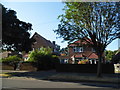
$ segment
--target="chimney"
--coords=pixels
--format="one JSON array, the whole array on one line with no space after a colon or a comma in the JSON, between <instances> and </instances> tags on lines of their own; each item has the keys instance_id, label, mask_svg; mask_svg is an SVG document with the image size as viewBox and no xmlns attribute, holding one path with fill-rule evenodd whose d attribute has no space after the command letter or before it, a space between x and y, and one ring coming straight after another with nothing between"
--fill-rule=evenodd
<instances>
[{"instance_id":1,"label":"chimney","mask_svg":"<svg viewBox=\"0 0 120 90\"><path fill-rule=\"evenodd\" d=\"M53 41L54 46L55 45L55 41Z\"/></svg>"}]
</instances>

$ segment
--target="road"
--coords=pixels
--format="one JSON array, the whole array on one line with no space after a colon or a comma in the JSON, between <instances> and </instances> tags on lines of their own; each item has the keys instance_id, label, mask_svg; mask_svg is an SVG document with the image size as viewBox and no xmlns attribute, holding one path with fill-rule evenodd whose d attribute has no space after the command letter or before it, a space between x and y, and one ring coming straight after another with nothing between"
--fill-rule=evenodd
<instances>
[{"instance_id":1,"label":"road","mask_svg":"<svg viewBox=\"0 0 120 90\"><path fill-rule=\"evenodd\" d=\"M118 86L108 84L104 84L92 83L78 82L74 83L76 82L64 82L54 81L40 80L29 80L21 79L23 80L19 79L11 79L3 78L2 81L2 88L3 88L2 90L6 89L15 90L13 89L20 90L29 90L30 88L34 89L35 88L114 88Z\"/></svg>"}]
</instances>

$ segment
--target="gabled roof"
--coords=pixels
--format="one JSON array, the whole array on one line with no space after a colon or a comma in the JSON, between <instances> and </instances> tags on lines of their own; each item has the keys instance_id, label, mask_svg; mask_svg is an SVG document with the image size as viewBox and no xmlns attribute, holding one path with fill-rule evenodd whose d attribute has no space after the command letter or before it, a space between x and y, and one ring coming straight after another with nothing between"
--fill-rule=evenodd
<instances>
[{"instance_id":1,"label":"gabled roof","mask_svg":"<svg viewBox=\"0 0 120 90\"><path fill-rule=\"evenodd\" d=\"M34 48L47 47L55 48L55 46L52 42L51 44L51 41L46 39L36 32L35 33L35 34L31 37L37 41L35 42L34 42L33 46Z\"/></svg>"},{"instance_id":2,"label":"gabled roof","mask_svg":"<svg viewBox=\"0 0 120 90\"><path fill-rule=\"evenodd\" d=\"M87 57L90 59L98 59L98 56L94 53L91 54Z\"/></svg>"},{"instance_id":3,"label":"gabled roof","mask_svg":"<svg viewBox=\"0 0 120 90\"><path fill-rule=\"evenodd\" d=\"M86 40L82 41L84 40L78 40L68 45L69 46L77 46L89 44L90 43L86 42L91 40L84 41ZM91 44L93 43L91 42L90 42Z\"/></svg>"},{"instance_id":4,"label":"gabled roof","mask_svg":"<svg viewBox=\"0 0 120 90\"><path fill-rule=\"evenodd\" d=\"M93 53L84 53L86 54L82 53L78 53L80 54L76 54L70 57L80 58L82 57L86 57L90 59L98 59L98 58L97 54Z\"/></svg>"}]
</instances>

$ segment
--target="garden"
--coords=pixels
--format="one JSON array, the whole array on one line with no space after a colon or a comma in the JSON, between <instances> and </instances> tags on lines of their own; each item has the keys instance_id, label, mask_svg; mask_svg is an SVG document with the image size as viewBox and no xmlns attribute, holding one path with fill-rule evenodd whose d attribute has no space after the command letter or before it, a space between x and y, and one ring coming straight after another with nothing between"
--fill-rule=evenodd
<instances>
[{"instance_id":1,"label":"garden","mask_svg":"<svg viewBox=\"0 0 120 90\"><path fill-rule=\"evenodd\" d=\"M48 48L42 48L44 47L40 48L40 50L35 50L30 52L28 58L27 62L26 60L25 62L22 57L21 59L20 57L16 55L7 57L8 58L4 58L0 60L2 63L2 69L13 70L34 70L32 71L37 70L37 71L42 70L48 70L55 69L56 64L59 64L59 61L58 56L52 54L52 49Z\"/></svg>"}]
</instances>

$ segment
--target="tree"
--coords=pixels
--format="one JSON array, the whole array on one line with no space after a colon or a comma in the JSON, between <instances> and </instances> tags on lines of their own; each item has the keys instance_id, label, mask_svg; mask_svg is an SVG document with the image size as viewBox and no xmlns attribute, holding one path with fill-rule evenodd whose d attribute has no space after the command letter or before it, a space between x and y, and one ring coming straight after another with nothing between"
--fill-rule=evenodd
<instances>
[{"instance_id":1,"label":"tree","mask_svg":"<svg viewBox=\"0 0 120 90\"><path fill-rule=\"evenodd\" d=\"M31 43L35 40L31 39L30 38L30 32L32 29L32 24L24 22L19 20L16 15L16 11L9 9L9 10L3 6L2 7L2 49L12 50L17 51L24 51L29 52L27 51L31 50Z\"/></svg>"},{"instance_id":2,"label":"tree","mask_svg":"<svg viewBox=\"0 0 120 90\"><path fill-rule=\"evenodd\" d=\"M80 39L87 42L93 47L97 54L99 58L97 74L98 77L101 77L102 70L102 66L101 66L103 58L102 57L105 49L111 42L117 38L118 38L120 32L119 29L119 21L120 23L118 16L119 18L119 6L120 2L65 2L66 5L65 6L63 10L65 11L65 14L60 15L58 18L59 18L61 23L58 25L58 29L55 30L56 34L63 38L67 41L72 42Z\"/></svg>"},{"instance_id":3,"label":"tree","mask_svg":"<svg viewBox=\"0 0 120 90\"><path fill-rule=\"evenodd\" d=\"M118 50L113 51L109 50L106 50L105 53L106 60L110 60L108 61L112 60L113 56L115 55Z\"/></svg>"},{"instance_id":4,"label":"tree","mask_svg":"<svg viewBox=\"0 0 120 90\"><path fill-rule=\"evenodd\" d=\"M61 55L62 54L68 55L68 48L66 46L64 49L63 47L60 51Z\"/></svg>"}]
</instances>

